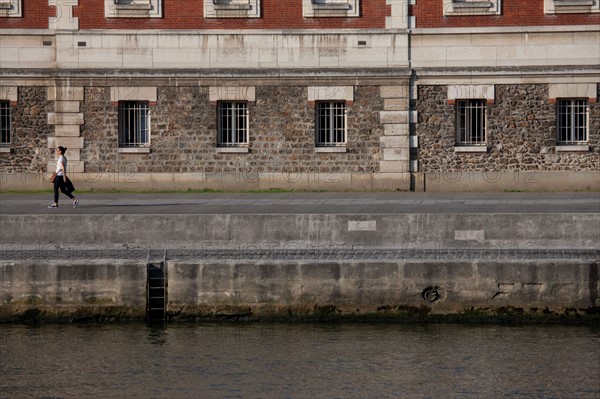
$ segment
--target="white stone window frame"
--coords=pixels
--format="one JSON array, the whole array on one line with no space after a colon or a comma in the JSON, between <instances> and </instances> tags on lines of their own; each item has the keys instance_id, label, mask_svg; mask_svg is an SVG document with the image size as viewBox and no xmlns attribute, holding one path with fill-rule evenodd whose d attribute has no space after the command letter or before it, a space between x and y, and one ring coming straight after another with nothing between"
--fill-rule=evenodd
<instances>
[{"instance_id":1,"label":"white stone window frame","mask_svg":"<svg viewBox=\"0 0 600 399\"><path fill-rule=\"evenodd\" d=\"M497 15L501 15L501 0L443 0L443 16L454 16Z\"/></svg>"},{"instance_id":2,"label":"white stone window frame","mask_svg":"<svg viewBox=\"0 0 600 399\"><path fill-rule=\"evenodd\" d=\"M105 6L105 18L163 18L162 4L163 0L104 0Z\"/></svg>"},{"instance_id":3,"label":"white stone window frame","mask_svg":"<svg viewBox=\"0 0 600 399\"><path fill-rule=\"evenodd\" d=\"M23 10L22 4L22 0L0 0L0 17L23 17L22 9Z\"/></svg>"},{"instance_id":4,"label":"white stone window frame","mask_svg":"<svg viewBox=\"0 0 600 399\"><path fill-rule=\"evenodd\" d=\"M0 133L2 137L0 141L0 152L10 152L10 148L12 141L12 134L11 123L12 125L11 116L11 105L10 101L6 100L0 99L0 125L6 124L6 131L7 141L4 140L4 131L1 131Z\"/></svg>"},{"instance_id":5,"label":"white stone window frame","mask_svg":"<svg viewBox=\"0 0 600 399\"><path fill-rule=\"evenodd\" d=\"M558 100L565 99L571 100L576 99L587 99L588 114L587 118L588 124L586 132L589 141L589 105L597 102L598 84L593 82L591 83L563 83L549 84L549 103L553 104L557 104ZM556 122L556 137L557 141L556 152L587 152L590 148L587 143L569 144L562 144L559 140L559 135L558 128L559 122L558 107L557 105Z\"/></svg>"},{"instance_id":6,"label":"white stone window frame","mask_svg":"<svg viewBox=\"0 0 600 399\"><path fill-rule=\"evenodd\" d=\"M149 101L125 100L119 101L118 110L118 124L119 146L119 152L132 153L145 153L150 152L152 123L151 112ZM145 128L135 124L131 126L132 119L128 116L130 111L133 111L135 120L138 121L143 118L145 119ZM134 139L123 140L125 126L128 126L130 130L132 126L137 127L133 134L128 134L129 137L134 136Z\"/></svg>"},{"instance_id":7,"label":"white stone window frame","mask_svg":"<svg viewBox=\"0 0 600 399\"><path fill-rule=\"evenodd\" d=\"M352 105L354 101L354 86L309 86L307 89L307 96L308 104L315 110L315 152L325 152L329 153L338 152L343 153L347 152L348 130L348 124L347 120L348 106ZM325 146L319 143L317 137L317 103L322 103L325 102L344 102L345 108L345 138L344 143L340 143L335 145L329 145Z\"/></svg>"},{"instance_id":8,"label":"white stone window frame","mask_svg":"<svg viewBox=\"0 0 600 399\"><path fill-rule=\"evenodd\" d=\"M494 104L495 98L495 85L448 85L447 101L449 105L455 106L456 124L456 129L455 136L457 145L454 148L454 152L459 153L463 152L470 153L481 153L488 152L490 139L487 119L489 106ZM478 99L484 100L486 105L485 114L485 140L481 144L475 145L467 145L461 144L458 135L458 110L457 101L464 100L476 100Z\"/></svg>"},{"instance_id":9,"label":"white stone window frame","mask_svg":"<svg viewBox=\"0 0 600 399\"><path fill-rule=\"evenodd\" d=\"M600 0L544 0L544 13L548 15L561 14L571 14L576 13L581 14L600 13Z\"/></svg>"},{"instance_id":10,"label":"white stone window frame","mask_svg":"<svg viewBox=\"0 0 600 399\"><path fill-rule=\"evenodd\" d=\"M589 138L589 120L590 110L588 98L558 98L556 101L556 129L557 151L585 151L589 150L588 142ZM561 105L565 105L567 103L565 107L571 115L570 123L565 126L561 126L560 119L565 110ZM576 129L583 129L584 140L573 140L573 136L576 135ZM569 130L569 133L565 134L565 139L561 139L561 127ZM585 120L583 124L578 124L580 115L584 115ZM583 104L575 104L580 101ZM572 140L567 139L568 135Z\"/></svg>"},{"instance_id":11,"label":"white stone window frame","mask_svg":"<svg viewBox=\"0 0 600 399\"><path fill-rule=\"evenodd\" d=\"M312 18L354 17L360 17L360 0L302 0L303 13L303 17Z\"/></svg>"},{"instance_id":12,"label":"white stone window frame","mask_svg":"<svg viewBox=\"0 0 600 399\"><path fill-rule=\"evenodd\" d=\"M347 109L346 102L341 100L315 101L315 144L316 152L339 152L335 149L342 148L346 150L348 129L347 122ZM329 116L329 123L326 129L321 126L319 122L321 118L320 110L326 111ZM340 123L342 126L341 130L339 127ZM337 138L341 135L341 139Z\"/></svg>"},{"instance_id":13,"label":"white stone window frame","mask_svg":"<svg viewBox=\"0 0 600 399\"><path fill-rule=\"evenodd\" d=\"M8 102L9 108L9 117L10 119L8 123L12 125L12 117L10 114L12 114L12 107L16 106L18 101L18 88L15 86L0 86L0 101L4 102ZM12 126L9 129L10 138L10 142L6 143L0 143L0 153L10 153L10 147L12 143L13 135Z\"/></svg>"},{"instance_id":14,"label":"white stone window frame","mask_svg":"<svg viewBox=\"0 0 600 399\"><path fill-rule=\"evenodd\" d=\"M456 141L455 152L482 152L487 151L487 136L488 132L487 116L488 114L486 100L478 98L476 99L462 99L456 100ZM461 123L461 119L459 116L463 111L465 115L465 122L463 126ZM472 136L482 136L482 138L473 140ZM476 123L472 125L473 115L475 115Z\"/></svg>"},{"instance_id":15,"label":"white stone window frame","mask_svg":"<svg viewBox=\"0 0 600 399\"><path fill-rule=\"evenodd\" d=\"M203 0L204 16L206 18L261 18L261 4L260 0Z\"/></svg>"},{"instance_id":16,"label":"white stone window frame","mask_svg":"<svg viewBox=\"0 0 600 399\"><path fill-rule=\"evenodd\" d=\"M118 108L120 103L128 101L141 102L147 102L149 106L148 117L148 142L139 146L121 146L120 133L121 135L120 126L117 127L119 137L118 138L119 145L118 152L123 153L140 153L138 154L150 153L151 140L152 134L152 109L157 103L157 87L122 86L117 87L111 87L111 105ZM119 112L117 108L117 113Z\"/></svg>"},{"instance_id":17,"label":"white stone window frame","mask_svg":"<svg viewBox=\"0 0 600 399\"><path fill-rule=\"evenodd\" d=\"M231 146L220 146L219 115L219 103L224 102L239 102L254 103L256 100L256 88L253 86L211 86L209 89L209 103L216 108L217 125L216 138L217 145L216 150L217 153L246 153L250 152L249 146L251 130L249 116L249 106L247 112L246 137L247 145Z\"/></svg>"},{"instance_id":18,"label":"white stone window frame","mask_svg":"<svg viewBox=\"0 0 600 399\"><path fill-rule=\"evenodd\" d=\"M230 100L221 100L217 102L217 152L248 152L249 138L249 110L248 101ZM223 122L225 119L227 122L227 128L225 128ZM244 137L239 141L239 136ZM240 127L240 120L242 122Z\"/></svg>"}]
</instances>

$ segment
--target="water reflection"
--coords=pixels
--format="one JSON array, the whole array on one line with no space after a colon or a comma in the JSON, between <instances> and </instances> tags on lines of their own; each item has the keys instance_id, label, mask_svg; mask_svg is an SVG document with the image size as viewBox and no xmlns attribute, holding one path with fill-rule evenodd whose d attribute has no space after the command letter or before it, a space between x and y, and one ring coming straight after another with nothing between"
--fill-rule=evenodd
<instances>
[{"instance_id":1,"label":"water reflection","mask_svg":"<svg viewBox=\"0 0 600 399\"><path fill-rule=\"evenodd\" d=\"M382 398L445 397L468 398L495 397L563 397L600 398L600 330L584 327L546 326L506 326L343 324L339 325L281 324L181 324L177 325L107 324L101 325L47 325L39 327L12 325L0 325L0 397L207 398Z\"/></svg>"},{"instance_id":2,"label":"water reflection","mask_svg":"<svg viewBox=\"0 0 600 399\"><path fill-rule=\"evenodd\" d=\"M163 321L159 323L151 323L147 325L148 335L147 334L148 341L150 345L161 346L165 345L167 342L167 325Z\"/></svg>"}]
</instances>

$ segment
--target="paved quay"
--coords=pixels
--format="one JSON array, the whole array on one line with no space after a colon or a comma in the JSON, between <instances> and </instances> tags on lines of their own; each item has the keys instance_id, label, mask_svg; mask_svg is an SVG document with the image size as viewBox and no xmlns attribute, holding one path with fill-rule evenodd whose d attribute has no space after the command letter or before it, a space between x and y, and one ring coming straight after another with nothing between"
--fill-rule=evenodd
<instances>
[{"instance_id":1,"label":"paved quay","mask_svg":"<svg viewBox=\"0 0 600 399\"><path fill-rule=\"evenodd\" d=\"M428 213L439 214L521 214L532 213L553 214L576 213L600 213L600 192L557 193L553 192L449 193L363 192L290 192L286 193L210 193L132 194L128 193L108 194L85 193L78 195L81 204L74 210L69 200L61 194L60 209L47 209L52 200L52 194L0 194L0 215L83 215L87 214L130 215L155 214L159 215L246 214L292 214L424 214Z\"/></svg>"},{"instance_id":2,"label":"paved quay","mask_svg":"<svg viewBox=\"0 0 600 399\"><path fill-rule=\"evenodd\" d=\"M430 314L432 320L444 315L452 316L475 313L476 317L505 317L507 309L516 309L518 316L565 322L593 321L600 303L600 284L598 264L600 257L600 193L521 193L290 192L270 193L79 194L80 206L75 208L62 197L59 209L47 209L52 194L0 194L0 319L21 321L33 313L50 320L101 319L141 319L149 314L151 272L159 265L166 275L160 299L169 298L163 311L172 320L266 319L295 317L404 318L421 321Z\"/></svg>"}]
</instances>

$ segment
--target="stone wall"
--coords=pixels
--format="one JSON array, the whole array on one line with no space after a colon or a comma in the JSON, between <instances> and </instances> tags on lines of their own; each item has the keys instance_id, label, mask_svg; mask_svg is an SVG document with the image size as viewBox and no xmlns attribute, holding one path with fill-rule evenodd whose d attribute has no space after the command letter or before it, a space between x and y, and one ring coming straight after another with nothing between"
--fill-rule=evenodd
<instances>
[{"instance_id":1,"label":"stone wall","mask_svg":"<svg viewBox=\"0 0 600 399\"><path fill-rule=\"evenodd\" d=\"M47 121L48 112L53 112L52 102L47 100L47 92L45 87L18 87L18 102L16 106L11 106L11 153L0 153L0 169L2 173L33 172L45 173L48 161L54 159L54 155L51 149L48 149L48 136L53 135L52 130Z\"/></svg>"},{"instance_id":2,"label":"stone wall","mask_svg":"<svg viewBox=\"0 0 600 399\"><path fill-rule=\"evenodd\" d=\"M556 106L548 101L548 86L544 84L530 84L528 85L495 85L495 103L488 106L487 129L488 153L454 153L454 147L456 142L455 105L447 104L447 86L419 86L416 108L418 112L418 122L415 128L415 134L419 136L418 158L422 172L458 171L596 171L600 165L600 106L596 103L590 103L589 125L588 136L589 152L556 152Z\"/></svg>"},{"instance_id":3,"label":"stone wall","mask_svg":"<svg viewBox=\"0 0 600 399\"><path fill-rule=\"evenodd\" d=\"M347 320L480 321L533 321L561 323L598 323L599 293L598 263L579 259L511 261L505 260L440 261L410 260L293 260L275 261L199 259L184 261L167 261L167 316L169 320L266 320L270 319ZM24 261L0 262L0 322L28 321L128 320L144 318L146 301L146 264L133 261L98 260L93 263L79 260L34 264Z\"/></svg>"},{"instance_id":4,"label":"stone wall","mask_svg":"<svg viewBox=\"0 0 600 399\"><path fill-rule=\"evenodd\" d=\"M264 86L256 88L256 103L249 103L249 154L217 153L217 123L216 106L209 103L209 89L205 87L158 87L158 103L152 107L151 154L126 154L118 152L118 107L111 104L109 87L85 87L85 100L82 106L85 124L81 127L86 146L81 152L81 158L86 164L86 173L128 172L135 173L192 173L196 172L217 173L297 172L326 173L369 173L378 171L380 156L379 138L383 133L383 128L379 121L379 113L383 108L383 101L379 96L379 86L356 87L354 103L347 106L347 153L315 153L315 120L314 107L307 104L307 87Z\"/></svg>"}]
</instances>

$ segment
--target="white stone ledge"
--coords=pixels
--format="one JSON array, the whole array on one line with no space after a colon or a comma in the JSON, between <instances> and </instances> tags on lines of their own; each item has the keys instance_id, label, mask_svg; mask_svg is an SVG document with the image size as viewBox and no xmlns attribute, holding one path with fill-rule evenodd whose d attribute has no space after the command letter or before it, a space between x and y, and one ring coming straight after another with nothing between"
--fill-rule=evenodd
<instances>
[{"instance_id":1,"label":"white stone ledge","mask_svg":"<svg viewBox=\"0 0 600 399\"><path fill-rule=\"evenodd\" d=\"M382 148L394 148L398 147L405 148L409 148L410 142L409 135L392 135L388 136L380 136L380 144Z\"/></svg>"},{"instance_id":2,"label":"white stone ledge","mask_svg":"<svg viewBox=\"0 0 600 399\"><path fill-rule=\"evenodd\" d=\"M117 149L119 153L141 154L146 154L151 152L151 151L150 147L121 147Z\"/></svg>"},{"instance_id":3,"label":"white stone ledge","mask_svg":"<svg viewBox=\"0 0 600 399\"><path fill-rule=\"evenodd\" d=\"M333 146L331 147L315 147L315 153L346 153L347 151L347 147L341 147L343 146L337 147Z\"/></svg>"},{"instance_id":4,"label":"white stone ledge","mask_svg":"<svg viewBox=\"0 0 600 399\"><path fill-rule=\"evenodd\" d=\"M9 153L11 152L11 148L9 147L0 147L0 153Z\"/></svg>"},{"instance_id":5,"label":"white stone ledge","mask_svg":"<svg viewBox=\"0 0 600 399\"><path fill-rule=\"evenodd\" d=\"M411 32L414 36L419 35L439 35L462 34L474 35L479 34L511 34L518 33L522 34L529 33L556 33L563 32L567 33L580 32L598 32L600 29L597 25L589 24L591 25L563 25L541 26L513 27L480 27L458 28L416 28L411 30Z\"/></svg>"},{"instance_id":6,"label":"white stone ledge","mask_svg":"<svg viewBox=\"0 0 600 399\"><path fill-rule=\"evenodd\" d=\"M454 152L457 153L487 153L488 151L488 147L486 146L455 146L454 148Z\"/></svg>"},{"instance_id":7,"label":"white stone ledge","mask_svg":"<svg viewBox=\"0 0 600 399\"><path fill-rule=\"evenodd\" d=\"M217 153L249 153L249 148L247 147L217 147L216 150Z\"/></svg>"},{"instance_id":8,"label":"white stone ledge","mask_svg":"<svg viewBox=\"0 0 600 399\"><path fill-rule=\"evenodd\" d=\"M63 137L49 136L48 139L48 148L56 148L60 146L66 147L70 149L80 149L84 148L84 137Z\"/></svg>"},{"instance_id":9,"label":"white stone ledge","mask_svg":"<svg viewBox=\"0 0 600 399\"><path fill-rule=\"evenodd\" d=\"M436 71L431 71L418 68L414 69L418 71L419 77L418 85L444 85L462 83L471 85L474 81L487 84L542 84L546 83L551 84L559 82L569 83L578 82L587 84L591 81L596 81L600 84L600 69L580 70L570 68L568 72L560 69L547 70L542 76L537 68L530 71L523 69L513 71L500 68L493 69L475 74L468 75L468 71L461 69L460 70L447 68Z\"/></svg>"},{"instance_id":10,"label":"white stone ledge","mask_svg":"<svg viewBox=\"0 0 600 399\"><path fill-rule=\"evenodd\" d=\"M79 137L80 135L80 125L55 125L55 136L58 137Z\"/></svg>"},{"instance_id":11,"label":"white stone ledge","mask_svg":"<svg viewBox=\"0 0 600 399\"><path fill-rule=\"evenodd\" d=\"M410 159L410 153L408 148L383 148L383 161L404 161L408 162Z\"/></svg>"},{"instance_id":12,"label":"white stone ledge","mask_svg":"<svg viewBox=\"0 0 600 399\"><path fill-rule=\"evenodd\" d=\"M103 30L99 34L98 30L86 29L78 30L77 33L83 35L87 34L108 36L113 35L130 35L133 33L140 35L155 35L159 32L161 36L167 35L192 35L196 36L215 35L272 35L281 36L308 35L312 36L333 35L360 35L361 37L365 35L380 35L387 36L391 34L406 34L408 29L376 29L378 28L364 29L351 28L345 29L320 29L308 28L306 29L200 29L154 29L156 30L148 29L119 29ZM0 29L0 33L5 34L11 34L32 35L33 29ZM55 30L38 30L38 34L54 35ZM71 35L72 31L65 31L65 34Z\"/></svg>"},{"instance_id":13,"label":"white stone ledge","mask_svg":"<svg viewBox=\"0 0 600 399\"><path fill-rule=\"evenodd\" d=\"M380 161L380 173L408 173L410 169L410 165L408 161L388 161L382 160L384 161Z\"/></svg>"},{"instance_id":14,"label":"white stone ledge","mask_svg":"<svg viewBox=\"0 0 600 399\"><path fill-rule=\"evenodd\" d=\"M556 151L559 152L589 152L589 145L557 145L556 147Z\"/></svg>"}]
</instances>

